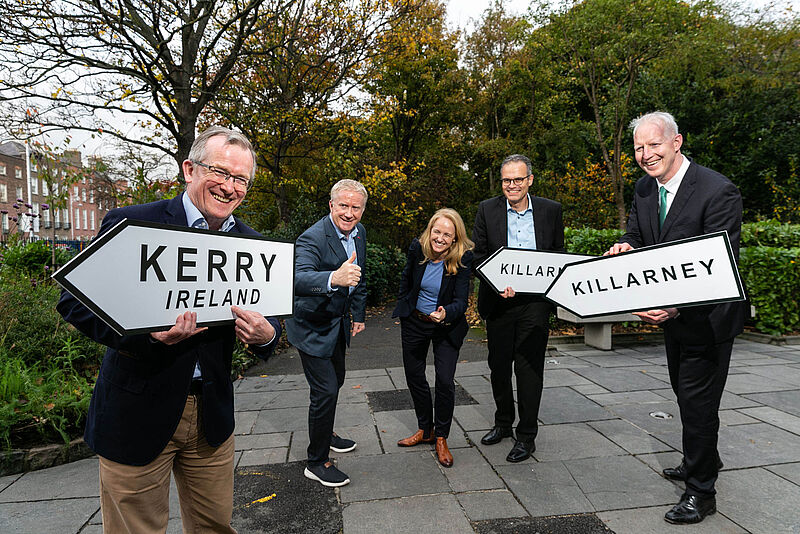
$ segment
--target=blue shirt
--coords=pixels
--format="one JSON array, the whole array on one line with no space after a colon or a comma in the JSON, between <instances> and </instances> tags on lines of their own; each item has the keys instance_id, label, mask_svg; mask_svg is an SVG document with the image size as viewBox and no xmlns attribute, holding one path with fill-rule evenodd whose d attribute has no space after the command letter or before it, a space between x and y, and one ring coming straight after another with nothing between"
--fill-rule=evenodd
<instances>
[{"instance_id":1,"label":"blue shirt","mask_svg":"<svg viewBox=\"0 0 800 534\"><path fill-rule=\"evenodd\" d=\"M355 251L355 238L358 234L358 229L357 224L347 236L335 224L331 215L328 215L341 242L348 260ZM332 271L328 280L327 289L328 293L335 291L331 284L333 273ZM351 286L348 293L352 293L355 288ZM356 264L360 265L358 257L356 257Z\"/></svg>"},{"instance_id":2,"label":"blue shirt","mask_svg":"<svg viewBox=\"0 0 800 534\"><path fill-rule=\"evenodd\" d=\"M419 294L416 305L416 309L423 313L428 315L437 309L438 301L438 296L440 291L444 265L444 261L440 261L435 263L428 261L421 281Z\"/></svg>"},{"instance_id":3,"label":"blue shirt","mask_svg":"<svg viewBox=\"0 0 800 534\"><path fill-rule=\"evenodd\" d=\"M531 197L527 194L528 206L523 212L518 212L513 209L507 199L506 201L507 209L507 246L517 248L536 250L536 244Z\"/></svg>"}]
</instances>

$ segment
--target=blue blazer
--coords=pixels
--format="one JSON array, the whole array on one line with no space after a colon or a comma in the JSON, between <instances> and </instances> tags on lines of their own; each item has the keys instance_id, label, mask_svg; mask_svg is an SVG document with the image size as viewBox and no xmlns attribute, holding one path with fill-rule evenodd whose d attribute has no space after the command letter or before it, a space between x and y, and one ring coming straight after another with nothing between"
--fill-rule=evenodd
<instances>
[{"instance_id":1,"label":"blue blazer","mask_svg":"<svg viewBox=\"0 0 800 534\"><path fill-rule=\"evenodd\" d=\"M619 240L637 248L701 235L727 229L734 256L738 260L742 213L742 198L736 186L723 175L691 161L660 231L658 227L658 186L655 179L646 175L636 182L634 197L624 236ZM664 323L663 328L684 343L701 345L726 341L742 332L747 308L745 301L681 308L679 316Z\"/></svg>"},{"instance_id":2,"label":"blue blazer","mask_svg":"<svg viewBox=\"0 0 800 534\"><path fill-rule=\"evenodd\" d=\"M216 326L172 346L156 342L147 334L120 336L65 290L56 308L62 316L84 334L107 347L91 400L84 437L87 444L99 455L116 462L131 465L147 465L165 448L177 428L186 402L196 362L200 363L203 379L203 398L201 420L207 441L211 446L219 446L232 434L234 428L233 389L230 377L235 335L233 325ZM187 222L180 195L174 199L115 209L104 217L99 233L103 234L124 218L185 226ZM253 235L259 234L237 219L232 232ZM268 357L276 343L255 350L262 357ZM281 327L277 319L268 318L276 331L276 340L280 337Z\"/></svg>"},{"instance_id":3,"label":"blue blazer","mask_svg":"<svg viewBox=\"0 0 800 534\"><path fill-rule=\"evenodd\" d=\"M449 275L445 269L443 273L437 303L444 307L446 313L444 322L441 327L454 347L460 348L468 331L468 326L465 316L469 294L469 285L473 256L472 251L467 251L462 258L456 275ZM399 299L393 313L393 317L409 317L416 307L422 280L427 263L420 263L424 258L421 245L418 239L414 239L409 247L406 264L403 271L400 284Z\"/></svg>"},{"instance_id":4,"label":"blue blazer","mask_svg":"<svg viewBox=\"0 0 800 534\"><path fill-rule=\"evenodd\" d=\"M355 238L356 262L362 269L361 280L351 293L347 287L334 287L331 293L326 290L330 274L341 266L348 258L329 215L325 215L297 239L295 250L295 289L293 317L285 321L288 341L300 350L314 357L328 358L332 357L341 327L343 328L348 346L350 342L350 313L354 322L364 322L367 289L365 281L366 233L364 226L357 223L358 233Z\"/></svg>"}]
</instances>

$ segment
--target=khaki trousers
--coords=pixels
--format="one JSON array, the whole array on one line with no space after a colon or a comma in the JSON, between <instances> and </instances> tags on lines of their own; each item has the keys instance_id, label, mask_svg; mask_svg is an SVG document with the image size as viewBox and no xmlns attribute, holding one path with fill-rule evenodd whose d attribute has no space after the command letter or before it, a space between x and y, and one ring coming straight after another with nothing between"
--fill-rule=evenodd
<instances>
[{"instance_id":1,"label":"khaki trousers","mask_svg":"<svg viewBox=\"0 0 800 534\"><path fill-rule=\"evenodd\" d=\"M100 495L104 534L154 534L166 532L169 518L169 496L170 472L174 473L178 491L184 533L214 533L237 534L230 525L233 503L233 479L234 439L232 434L220 447L212 447L206 442L199 420L201 397L189 395L181 420L171 440L155 460L144 466L125 465L100 457Z\"/></svg>"}]
</instances>

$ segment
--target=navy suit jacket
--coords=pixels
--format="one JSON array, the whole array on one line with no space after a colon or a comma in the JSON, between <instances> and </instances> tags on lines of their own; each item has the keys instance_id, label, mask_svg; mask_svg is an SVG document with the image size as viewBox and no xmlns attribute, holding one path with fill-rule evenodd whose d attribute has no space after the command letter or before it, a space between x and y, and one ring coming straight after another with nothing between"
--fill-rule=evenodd
<instances>
[{"instance_id":1,"label":"navy suit jacket","mask_svg":"<svg viewBox=\"0 0 800 534\"><path fill-rule=\"evenodd\" d=\"M468 326L465 316L469 294L469 284L473 255L472 251L467 251L462 258L456 275L449 275L445 267L442 277L437 303L445 308L445 320L440 326L445 332L451 344L458 349L461 345L468 331ZM422 280L427 264L426 262L420 263L424 258L421 245L418 239L414 239L409 247L406 264L403 271L400 284L399 299L393 313L393 317L409 317L416 307Z\"/></svg>"},{"instance_id":2,"label":"navy suit jacket","mask_svg":"<svg viewBox=\"0 0 800 534\"><path fill-rule=\"evenodd\" d=\"M689 166L672 203L660 231L658 227L658 185L655 179L646 175L638 180L625 234L620 241L625 242L636 248L692 237L723 230L727 231L733 249L734 257L738 260L742 213L742 198L736 186L723 175L690 161ZM708 305L680 308L680 316L664 323L665 330L683 343L699 345L727 341L742 332L747 307L745 301L713 305Z\"/></svg>"},{"instance_id":3,"label":"navy suit jacket","mask_svg":"<svg viewBox=\"0 0 800 534\"><path fill-rule=\"evenodd\" d=\"M477 269L490 255L500 248L507 245L508 224L506 199L503 195L480 202L473 230L474 252L473 269ZM564 230L561 204L551 200L531 195L536 243L537 250L564 251ZM540 296L518 295L510 299L503 299L487 283L480 283L478 295L478 312L485 319L504 312L507 307L524 302L540 302L544 311L552 309L552 305Z\"/></svg>"},{"instance_id":4,"label":"navy suit jacket","mask_svg":"<svg viewBox=\"0 0 800 534\"><path fill-rule=\"evenodd\" d=\"M235 341L234 324L213 327L172 346L154 341L149 334L120 336L65 290L56 308L62 316L84 334L107 347L91 400L84 437L87 444L99 455L116 462L131 465L147 465L164 449L179 424L191 383L196 362L200 363L203 381L203 395L201 422L209 445L218 446L232 434L234 426L233 393L231 378L231 359ZM186 226L186 216L180 195L174 199L115 209L104 217L99 233L103 234L124 218ZM253 235L259 234L237 219L232 232ZM261 357L268 357L276 342L254 349ZM281 327L277 319L268 318L276 331L276 341L280 336Z\"/></svg>"},{"instance_id":5,"label":"navy suit jacket","mask_svg":"<svg viewBox=\"0 0 800 534\"><path fill-rule=\"evenodd\" d=\"M332 292L328 294L327 287L330 274L341 266L348 258L329 215L325 215L301 235L296 241L294 310L292 318L286 320L287 337L290 343L307 354L317 357L330 358L333 354L340 330L343 329L348 347L350 342L350 313L354 322L365 322L366 289L364 272L366 257L366 231L362 224L357 223L358 233L355 238L356 262L362 269L362 276L359 283L351 293L347 287L334 287Z\"/></svg>"}]
</instances>

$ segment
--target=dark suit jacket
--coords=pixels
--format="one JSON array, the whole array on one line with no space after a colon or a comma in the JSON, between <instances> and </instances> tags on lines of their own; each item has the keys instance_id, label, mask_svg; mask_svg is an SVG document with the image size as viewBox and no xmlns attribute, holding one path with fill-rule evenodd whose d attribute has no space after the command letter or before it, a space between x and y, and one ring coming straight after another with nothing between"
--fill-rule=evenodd
<instances>
[{"instance_id":1,"label":"dark suit jacket","mask_svg":"<svg viewBox=\"0 0 800 534\"><path fill-rule=\"evenodd\" d=\"M742 198L736 186L721 174L690 161L689 166L665 219L662 229L658 230L658 185L655 179L646 175L638 180L625 234L620 241L628 243L635 248L687 238L722 230L727 230L735 258L738 259L742 212ZM665 330L675 336L679 341L689 344L719 343L730 339L742 332L746 307L744 301L714 305L709 305L680 308L680 316L664 323Z\"/></svg>"},{"instance_id":2,"label":"dark suit jacket","mask_svg":"<svg viewBox=\"0 0 800 534\"><path fill-rule=\"evenodd\" d=\"M107 347L91 400L84 437L86 442L97 454L116 462L131 465L144 465L150 462L164 449L178 425L185 405L196 362L200 363L203 381L202 425L208 444L218 446L232 434L234 426L233 391L230 375L235 336L233 325L216 326L172 346L154 341L149 334L120 336L66 291L62 292L57 308L60 314L84 334ZM99 234L103 234L124 218L185 226L187 222L180 195L173 199L112 210L104 217ZM254 230L238 220L231 232L258 235ZM267 346L255 349L263 358L269 355L275 342ZM277 319L269 318L276 331L276 341L280 336L280 324Z\"/></svg>"},{"instance_id":3,"label":"dark suit jacket","mask_svg":"<svg viewBox=\"0 0 800 534\"><path fill-rule=\"evenodd\" d=\"M300 350L312 356L327 358L332 357L341 327L349 346L350 312L355 322L365 322L366 286L364 272L366 256L366 241L365 228L359 222L355 245L358 265L362 268L362 278L351 294L348 287L334 287L331 293L326 292L329 275L341 266L348 258L328 214L301 234L296 243L294 312L292 318L286 320L287 339Z\"/></svg>"},{"instance_id":4,"label":"dark suit jacket","mask_svg":"<svg viewBox=\"0 0 800 534\"><path fill-rule=\"evenodd\" d=\"M445 267L437 300L437 303L445 309L445 320L440 326L446 334L450 342L454 347L459 348L468 331L468 325L464 314L468 305L469 285L473 255L472 251L467 251L462 258L456 275L449 275ZM425 259L420 242L415 238L409 247L406 264L402 274L398 301L392 316L406 318L415 310L423 276L428 263L419 263Z\"/></svg>"},{"instance_id":5,"label":"dark suit jacket","mask_svg":"<svg viewBox=\"0 0 800 534\"><path fill-rule=\"evenodd\" d=\"M475 243L473 269L475 269L500 247L507 246L507 234L508 228L506 199L503 195L480 202L473 230L473 239ZM537 250L564 251L564 232L561 203L531 195L536 243ZM478 295L478 311L483 319L490 318L495 314L502 313L508 307L527 302L540 302L544 305L552 306L540 296L518 295L510 299L503 299L487 284L481 282Z\"/></svg>"}]
</instances>

